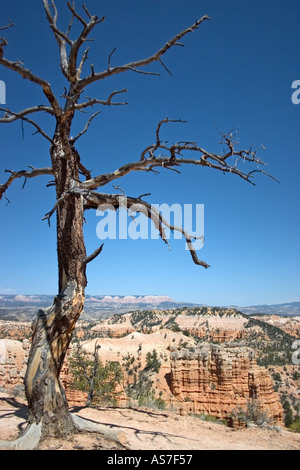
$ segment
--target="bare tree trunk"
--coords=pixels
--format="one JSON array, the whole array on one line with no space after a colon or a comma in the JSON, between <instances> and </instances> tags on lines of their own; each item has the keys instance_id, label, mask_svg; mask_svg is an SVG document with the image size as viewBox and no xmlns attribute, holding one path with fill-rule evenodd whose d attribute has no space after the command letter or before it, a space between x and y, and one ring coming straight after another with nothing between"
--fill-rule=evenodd
<instances>
[{"instance_id":1,"label":"bare tree trunk","mask_svg":"<svg viewBox=\"0 0 300 470\"><path fill-rule=\"evenodd\" d=\"M70 282L64 292L65 296L62 300L56 297L51 307L45 310L40 310L33 326L32 343L25 380L25 387L29 412L29 423L41 424L42 438L53 436L54 437L65 436L76 429L68 410L68 405L64 391L60 382L59 377L76 322L83 308L84 297L75 282Z\"/></svg>"},{"instance_id":2,"label":"bare tree trunk","mask_svg":"<svg viewBox=\"0 0 300 470\"><path fill-rule=\"evenodd\" d=\"M83 234L83 214L80 196L73 194L62 198L57 210L57 245L59 276L59 293L54 299L52 306L44 310L40 310L33 326L32 343L25 380L25 386L29 409L29 423L41 424L42 438L52 436L56 437L66 435L75 430L74 423L68 409L68 405L64 391L59 379L65 356L71 340L76 323L83 309L84 303L84 294L86 285L85 264L86 253ZM52 147L52 161L56 183L58 201L68 190L73 180L79 177L75 153L60 140ZM62 151L67 155L62 158Z\"/></svg>"}]
</instances>

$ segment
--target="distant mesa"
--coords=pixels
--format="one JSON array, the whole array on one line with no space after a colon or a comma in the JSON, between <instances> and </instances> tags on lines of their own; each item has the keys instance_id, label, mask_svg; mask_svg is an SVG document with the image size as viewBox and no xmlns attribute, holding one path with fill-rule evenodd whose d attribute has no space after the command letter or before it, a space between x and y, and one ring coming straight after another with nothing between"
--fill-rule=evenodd
<instances>
[{"instance_id":1,"label":"distant mesa","mask_svg":"<svg viewBox=\"0 0 300 470\"><path fill-rule=\"evenodd\" d=\"M150 295L140 296L128 295L123 297L119 296L114 296L106 295L101 298L95 296L87 298L87 302L109 303L124 304L158 304L162 303L167 302L175 303L175 301L168 296Z\"/></svg>"},{"instance_id":2,"label":"distant mesa","mask_svg":"<svg viewBox=\"0 0 300 470\"><path fill-rule=\"evenodd\" d=\"M31 296L17 295L14 297L14 301L25 302L31 303L32 302L39 302L39 299L35 297L37 296Z\"/></svg>"},{"instance_id":3,"label":"distant mesa","mask_svg":"<svg viewBox=\"0 0 300 470\"><path fill-rule=\"evenodd\" d=\"M204 307L218 309L225 308L241 312L247 315L276 315L289 317L300 315L300 302L294 302L282 304L268 305L257 305L246 307L232 306L218 307L188 302L176 301L171 298L167 295L87 295L83 312L81 318L82 320L96 321L107 318L114 314L121 314L132 311L141 310L161 310L183 308ZM38 309L48 307L53 303L54 295L43 295L9 294L1 293L0 300L0 319L23 321L30 321L36 316Z\"/></svg>"}]
</instances>

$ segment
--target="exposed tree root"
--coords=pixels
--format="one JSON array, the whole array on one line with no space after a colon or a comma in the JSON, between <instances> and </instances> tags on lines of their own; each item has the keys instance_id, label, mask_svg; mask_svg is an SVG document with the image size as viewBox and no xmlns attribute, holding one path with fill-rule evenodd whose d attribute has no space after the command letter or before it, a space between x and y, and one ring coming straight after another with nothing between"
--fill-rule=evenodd
<instances>
[{"instance_id":1,"label":"exposed tree root","mask_svg":"<svg viewBox=\"0 0 300 470\"><path fill-rule=\"evenodd\" d=\"M26 429L16 440L8 441L0 440L0 449L15 450L32 450L36 448L40 441L41 435L41 423L39 424L31 423Z\"/></svg>"},{"instance_id":2,"label":"exposed tree root","mask_svg":"<svg viewBox=\"0 0 300 470\"><path fill-rule=\"evenodd\" d=\"M88 432L102 435L107 439L117 443L125 449L130 449L125 433L121 431L116 431L110 428L109 426L100 424L80 417L74 414L71 414L73 421L78 432ZM19 437L13 440L0 440L0 449L5 450L32 450L36 449L41 441L42 429L41 423L39 424L31 423Z\"/></svg>"},{"instance_id":3,"label":"exposed tree root","mask_svg":"<svg viewBox=\"0 0 300 470\"><path fill-rule=\"evenodd\" d=\"M127 438L125 433L121 431L116 431L112 429L107 425L100 424L80 417L72 413L72 417L76 427L79 431L83 431L101 434L106 438L115 442L121 445L126 449L131 449L127 441Z\"/></svg>"}]
</instances>

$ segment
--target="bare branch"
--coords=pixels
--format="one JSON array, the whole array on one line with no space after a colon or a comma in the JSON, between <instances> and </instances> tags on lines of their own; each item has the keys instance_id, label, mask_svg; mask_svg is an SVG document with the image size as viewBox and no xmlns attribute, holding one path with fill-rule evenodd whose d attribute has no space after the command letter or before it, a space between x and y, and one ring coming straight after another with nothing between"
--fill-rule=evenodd
<instances>
[{"instance_id":1,"label":"bare branch","mask_svg":"<svg viewBox=\"0 0 300 470\"><path fill-rule=\"evenodd\" d=\"M166 66L161 59L158 59L158 60L168 73L172 76L172 73L171 72Z\"/></svg>"},{"instance_id":2,"label":"bare branch","mask_svg":"<svg viewBox=\"0 0 300 470\"><path fill-rule=\"evenodd\" d=\"M240 161L258 165L265 165L265 163L258 158L257 151L253 151L252 148L245 150L240 150L236 149L236 142L233 138L237 134L224 134L224 138L229 151L220 155L210 152L199 146L194 142L187 142L183 141L170 145L162 141L160 134L161 126L166 123L175 123L186 122L181 120L171 120L167 118L159 122L156 131L156 143L147 147L142 153L140 161L131 162L124 165L113 172L96 176L91 179L82 183L84 187L92 190L105 185L128 174L133 171L155 171L154 168L161 168L178 172L178 167L185 165L193 165L211 168L227 173L232 173L237 175L253 185L253 173L263 173L270 176L259 168L251 171L242 170L237 166ZM187 158L182 155L183 152L187 153L197 153L201 155L196 159L191 158ZM159 156L154 154L159 151ZM164 151L165 155L160 152ZM271 177L276 181L275 177ZM224 143L223 138L221 143Z\"/></svg>"},{"instance_id":3,"label":"bare branch","mask_svg":"<svg viewBox=\"0 0 300 470\"><path fill-rule=\"evenodd\" d=\"M67 1L67 5L70 10L74 16L75 17L82 23L85 28L87 25L87 24L84 20L76 11L74 7L75 6L73 6L68 2Z\"/></svg>"},{"instance_id":4,"label":"bare branch","mask_svg":"<svg viewBox=\"0 0 300 470\"><path fill-rule=\"evenodd\" d=\"M65 47L67 42L71 47L73 43L73 41L69 39L70 38L56 27L57 26L51 25L51 28L55 34L55 36L60 46L64 46L63 47L61 50L61 53L63 49L62 59L63 57L62 63L65 65L67 65L67 56L65 50L66 52L66 48ZM64 69L62 70L67 72L67 68L65 71Z\"/></svg>"},{"instance_id":5,"label":"bare branch","mask_svg":"<svg viewBox=\"0 0 300 470\"><path fill-rule=\"evenodd\" d=\"M46 13L47 19L54 34L56 40L58 44L60 52L60 64L62 72L67 79L68 77L67 73L68 67L68 62L66 48L66 43L71 45L72 41L69 40L67 33L66 35L61 31L57 27L57 21L58 15L54 0L53 0L50 6L47 0L43 0L44 8ZM54 16L51 14L50 7L52 6L54 10Z\"/></svg>"},{"instance_id":6,"label":"bare branch","mask_svg":"<svg viewBox=\"0 0 300 470\"><path fill-rule=\"evenodd\" d=\"M125 195L125 193L123 189L118 185L113 185L114 189L115 189L121 192L124 197Z\"/></svg>"},{"instance_id":7,"label":"bare branch","mask_svg":"<svg viewBox=\"0 0 300 470\"><path fill-rule=\"evenodd\" d=\"M91 20L92 16L89 12L86 6L84 5L86 4L82 4L82 6L87 15Z\"/></svg>"},{"instance_id":8,"label":"bare branch","mask_svg":"<svg viewBox=\"0 0 300 470\"><path fill-rule=\"evenodd\" d=\"M141 212L153 222L163 241L169 246L165 233L166 228L170 229L172 232L176 231L182 234L187 243L187 247L195 264L203 267L206 269L210 266L205 262L199 259L193 245L192 240L203 239L203 236L200 237L192 236L183 229L183 227L172 225L163 217L155 207L143 200L141 195L137 198L129 197L122 195L99 193L95 191L89 191L87 192L83 189L77 188L76 193L81 192L82 196L84 199L84 205L85 209L100 209L102 204L106 209L110 207L114 208L115 210L122 207L129 210L134 206L136 211L138 206Z\"/></svg>"},{"instance_id":9,"label":"bare branch","mask_svg":"<svg viewBox=\"0 0 300 470\"><path fill-rule=\"evenodd\" d=\"M150 72L136 69L133 67L128 66L127 69L128 70L133 71L133 72L145 75L158 76L160 76L160 74L156 72Z\"/></svg>"},{"instance_id":10,"label":"bare branch","mask_svg":"<svg viewBox=\"0 0 300 470\"><path fill-rule=\"evenodd\" d=\"M13 182L16 179L24 177L26 181L27 178L31 178L42 175L53 175L53 170L51 167L43 168L38 168L38 169L31 166L30 165L31 171L27 170L23 170L16 172L12 170L5 170L5 172L12 174L4 184L0 185L0 200L8 188Z\"/></svg>"},{"instance_id":11,"label":"bare branch","mask_svg":"<svg viewBox=\"0 0 300 470\"><path fill-rule=\"evenodd\" d=\"M8 60L3 57L0 57L0 64L9 69L13 71L18 73L23 78L33 82L38 85L42 87L43 91L49 102L53 110L56 117L61 117L62 111L53 92L49 83L45 80L33 74L30 70L25 68L20 62L13 62Z\"/></svg>"},{"instance_id":12,"label":"bare branch","mask_svg":"<svg viewBox=\"0 0 300 470\"><path fill-rule=\"evenodd\" d=\"M104 244L104 242L100 247L95 250L91 255L87 257L83 260L83 264L87 264L95 259L101 252L103 248Z\"/></svg>"},{"instance_id":13,"label":"bare branch","mask_svg":"<svg viewBox=\"0 0 300 470\"><path fill-rule=\"evenodd\" d=\"M68 192L64 192L61 197L57 200L53 208L47 213L45 215L42 219L43 221L46 220L48 221L48 224L50 228L50 220L53 214L54 214L58 207L60 203L68 194Z\"/></svg>"},{"instance_id":14,"label":"bare branch","mask_svg":"<svg viewBox=\"0 0 300 470\"><path fill-rule=\"evenodd\" d=\"M54 113L52 108L48 106L40 105L39 106L31 107L18 112L18 113L13 112L8 109L9 108L4 108L0 107L0 111L4 112L5 113L3 118L0 118L0 122L3 123L9 123L14 121L18 119L21 119L27 115L30 114L38 112L46 112L53 115Z\"/></svg>"},{"instance_id":15,"label":"bare branch","mask_svg":"<svg viewBox=\"0 0 300 470\"><path fill-rule=\"evenodd\" d=\"M85 6L83 7L89 18L89 22L88 23L78 14L73 6L68 2L67 3L68 7L72 13L72 15L78 19L82 23L83 27L82 31L76 40L72 43L70 52L69 56L68 71L68 78L71 83L76 83L79 79L83 64L79 67L80 71L76 73L78 53L82 45L86 42L89 35L94 27L106 19L103 17L99 20L97 16L92 16L90 14ZM85 62L86 58L85 56L84 60Z\"/></svg>"},{"instance_id":16,"label":"bare branch","mask_svg":"<svg viewBox=\"0 0 300 470\"><path fill-rule=\"evenodd\" d=\"M76 161L78 166L79 172L85 176L87 181L88 180L91 179L91 172L82 164L79 153L78 152L75 147L75 142L80 136L83 132L82 130L82 133L78 134L77 138L69 140L72 147L72 152L76 157Z\"/></svg>"},{"instance_id":17,"label":"bare branch","mask_svg":"<svg viewBox=\"0 0 300 470\"><path fill-rule=\"evenodd\" d=\"M176 45L182 45L178 41L184 36L193 31L197 29L202 22L211 19L205 15L200 20L196 20L194 24L176 35L155 53L149 57L145 59L134 61L124 65L111 68L110 67L106 70L98 73L93 73L87 77L80 80L76 86L76 90L81 90L91 83L96 81L101 80L113 75L128 71L129 70L133 70L137 72L139 68L149 65L155 61L159 61L162 56L172 47ZM149 74L153 74L155 73L139 71L140 73Z\"/></svg>"},{"instance_id":18,"label":"bare branch","mask_svg":"<svg viewBox=\"0 0 300 470\"><path fill-rule=\"evenodd\" d=\"M66 34L66 35L68 38L70 33L74 20L74 15L72 12L72 14L68 28ZM75 8L74 0L72 0L73 4L73 8Z\"/></svg>"},{"instance_id":19,"label":"bare branch","mask_svg":"<svg viewBox=\"0 0 300 470\"><path fill-rule=\"evenodd\" d=\"M36 122L26 117L24 117L28 114L40 111L45 111L51 114L53 114L53 109L45 106L36 106L38 107L28 108L18 113L12 112L11 110L4 108L0 108L0 111L4 111L5 113L4 117L0 119L0 123L10 123L18 119L22 119L21 120L29 123L35 127L36 129L36 133L39 133L51 143L53 143L53 141L42 129Z\"/></svg>"},{"instance_id":20,"label":"bare branch","mask_svg":"<svg viewBox=\"0 0 300 470\"><path fill-rule=\"evenodd\" d=\"M61 110L59 105L52 91L50 84L45 80L33 74L30 70L25 68L21 62L13 62L6 59L0 56L0 65L1 65L18 73L25 79L29 80L41 86L45 95L46 96L57 117L61 114ZM55 9L55 18L52 17L49 9L49 15L53 18L53 22L56 23L57 13ZM47 0L44 0L45 9L48 4ZM13 26L12 24L7 27ZM48 18L48 12L47 15Z\"/></svg>"},{"instance_id":21,"label":"bare branch","mask_svg":"<svg viewBox=\"0 0 300 470\"><path fill-rule=\"evenodd\" d=\"M122 89L124 90L120 90L112 92L107 100L100 100L95 98L93 99L86 97L89 101L81 103L80 104L76 104L74 105L74 109L79 110L81 110L94 105L96 104L100 104L105 106L109 106L114 105L112 106L122 105L126 105L129 103L125 102L112 102L112 98L116 95L118 94L127 92L127 89Z\"/></svg>"},{"instance_id":22,"label":"bare branch","mask_svg":"<svg viewBox=\"0 0 300 470\"><path fill-rule=\"evenodd\" d=\"M89 119L84 128L81 132L78 133L76 137L72 139L72 143L74 143L85 133L86 133L92 121L97 115L101 113L100 111L96 112L89 118Z\"/></svg>"},{"instance_id":23,"label":"bare branch","mask_svg":"<svg viewBox=\"0 0 300 470\"><path fill-rule=\"evenodd\" d=\"M116 50L116 46L111 52L109 55L108 60L108 69L109 69L111 68L110 61L113 54Z\"/></svg>"},{"instance_id":24,"label":"bare branch","mask_svg":"<svg viewBox=\"0 0 300 470\"><path fill-rule=\"evenodd\" d=\"M89 48L87 48L84 52L84 53L80 62L77 72L77 79L79 80L81 75L84 64L88 57Z\"/></svg>"},{"instance_id":25,"label":"bare branch","mask_svg":"<svg viewBox=\"0 0 300 470\"><path fill-rule=\"evenodd\" d=\"M4 30L9 29L9 28L14 26L14 23L10 21L10 24L9 25L0 27L0 30Z\"/></svg>"}]
</instances>

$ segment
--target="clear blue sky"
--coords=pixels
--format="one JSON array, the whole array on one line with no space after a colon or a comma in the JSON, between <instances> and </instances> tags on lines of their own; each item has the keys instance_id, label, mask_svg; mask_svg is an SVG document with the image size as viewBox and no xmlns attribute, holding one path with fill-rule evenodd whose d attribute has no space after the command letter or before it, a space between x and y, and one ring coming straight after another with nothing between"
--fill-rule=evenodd
<instances>
[{"instance_id":1,"label":"clear blue sky","mask_svg":"<svg viewBox=\"0 0 300 470\"><path fill-rule=\"evenodd\" d=\"M87 94L104 100L114 89L127 88L129 106L105 108L91 126L89 132L78 141L78 148L84 162L94 175L113 170L126 162L138 160L142 149L154 142L156 125L163 117L187 119L187 124L170 125L164 129L164 137L170 141L194 140L210 151L222 151L216 126L225 132L238 127L241 147L266 145L260 157L269 164L267 170L280 180L280 185L258 173L255 187L235 176L199 167L183 167L181 175L166 171L158 175L136 172L118 181L128 195L136 196L150 191L149 203L205 204L205 245L198 255L212 266L207 270L194 265L183 241L170 240L171 250L160 240L107 240L100 257L88 266L87 294L166 294L176 300L214 305L249 305L300 300L300 220L299 216L300 140L300 107L291 103L292 82L300 79L300 0L163 0L131 1L111 0L85 0L90 12L107 17L92 36L90 59L97 72L106 67L109 53L116 46L112 66L149 56L174 35L205 14L213 18L184 39L185 48L175 47L163 59L173 76L155 64L151 70L162 72L160 78L132 73L123 74L91 86ZM40 219L54 206L54 189L45 187L50 178L40 177L28 181L24 189L20 179L6 192L11 204L0 203L1 230L0 235L0 293L55 294L57 290L57 274L55 216L50 227ZM5 33L9 43L4 54L11 60L22 60L26 67L49 81L59 97L64 91L65 80L60 74L57 45L47 23L41 1L1 1L0 26L12 19L17 25ZM49 165L49 144L40 135L32 136L33 129L25 123L23 141L21 123L0 126L0 183L6 179L5 169L21 170L30 165L38 167ZM14 111L46 102L39 88L1 67L0 77L7 85L7 106ZM87 214L85 232L88 254L100 244L95 232L99 218L95 212ZM69 16L64 0L56 1L59 11L59 26L66 28ZM47 118L40 117L39 121L51 135L54 123ZM81 129L87 117L80 115L73 133Z\"/></svg>"}]
</instances>

